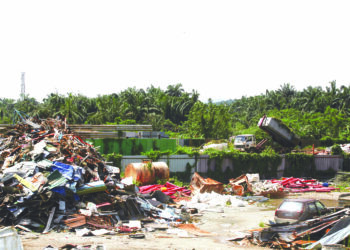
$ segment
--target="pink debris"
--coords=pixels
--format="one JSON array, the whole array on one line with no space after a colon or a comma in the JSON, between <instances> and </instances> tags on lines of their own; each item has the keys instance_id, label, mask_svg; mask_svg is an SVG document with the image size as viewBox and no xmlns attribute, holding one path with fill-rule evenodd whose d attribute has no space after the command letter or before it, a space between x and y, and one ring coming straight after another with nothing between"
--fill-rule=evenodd
<instances>
[{"instance_id":1,"label":"pink debris","mask_svg":"<svg viewBox=\"0 0 350 250\"><path fill-rule=\"evenodd\" d=\"M325 187L321 184L319 184L317 180L313 179L309 179L305 180L306 179L298 178L291 177L289 178L282 178L282 180L271 180L272 183L280 183L285 189L289 189L289 191L293 193L306 192L330 192L336 189L333 187Z\"/></svg>"},{"instance_id":2,"label":"pink debris","mask_svg":"<svg viewBox=\"0 0 350 250\"><path fill-rule=\"evenodd\" d=\"M191 191L183 187L179 187L171 183L167 182L166 184L162 185L157 184L153 185L148 185L139 187L139 192L143 194L150 193L159 190L163 192L165 194L169 196L174 199L177 198L173 195L178 192L183 196L189 196L191 195Z\"/></svg>"}]
</instances>

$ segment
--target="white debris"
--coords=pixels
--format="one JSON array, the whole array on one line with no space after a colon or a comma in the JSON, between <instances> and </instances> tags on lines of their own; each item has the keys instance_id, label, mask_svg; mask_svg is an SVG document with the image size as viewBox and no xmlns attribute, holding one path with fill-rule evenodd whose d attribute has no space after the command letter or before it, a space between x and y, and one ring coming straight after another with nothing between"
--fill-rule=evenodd
<instances>
[{"instance_id":1,"label":"white debris","mask_svg":"<svg viewBox=\"0 0 350 250\"><path fill-rule=\"evenodd\" d=\"M180 205L181 204L189 208L195 208L199 210L200 211L222 211L221 207L222 208L223 208L227 206L234 207L243 207L249 204L245 201L240 200L235 197L237 196L227 195L222 195L215 192L210 192L212 193L198 193L192 197L193 198L189 201L180 201Z\"/></svg>"},{"instance_id":2,"label":"white debris","mask_svg":"<svg viewBox=\"0 0 350 250\"><path fill-rule=\"evenodd\" d=\"M254 194L258 195L263 192L276 192L284 188L283 187L280 183L272 183L271 181L267 180L259 182L253 183L252 184L252 189Z\"/></svg>"},{"instance_id":3,"label":"white debris","mask_svg":"<svg viewBox=\"0 0 350 250\"><path fill-rule=\"evenodd\" d=\"M341 148L344 152L345 153L350 153L350 144L343 144L339 146L341 147Z\"/></svg>"}]
</instances>

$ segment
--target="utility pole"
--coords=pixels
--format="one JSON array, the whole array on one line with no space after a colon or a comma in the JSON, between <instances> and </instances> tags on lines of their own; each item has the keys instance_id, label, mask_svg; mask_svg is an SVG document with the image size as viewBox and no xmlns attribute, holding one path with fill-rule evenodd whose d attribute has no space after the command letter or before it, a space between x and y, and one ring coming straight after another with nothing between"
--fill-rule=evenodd
<instances>
[{"instance_id":1,"label":"utility pole","mask_svg":"<svg viewBox=\"0 0 350 250\"><path fill-rule=\"evenodd\" d=\"M21 75L21 90L20 99L23 101L25 98L25 72L22 72Z\"/></svg>"}]
</instances>

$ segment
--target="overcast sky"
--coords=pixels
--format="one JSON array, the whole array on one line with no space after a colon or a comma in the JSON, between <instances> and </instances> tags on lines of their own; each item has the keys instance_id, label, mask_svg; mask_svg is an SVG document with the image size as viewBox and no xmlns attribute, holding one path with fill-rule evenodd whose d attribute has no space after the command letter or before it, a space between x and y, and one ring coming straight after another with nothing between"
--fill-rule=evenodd
<instances>
[{"instance_id":1,"label":"overcast sky","mask_svg":"<svg viewBox=\"0 0 350 250\"><path fill-rule=\"evenodd\" d=\"M169 1L165 0L117 1L62 0L58 1L13 0L0 2L0 97L19 99L21 87L21 72L25 72L26 94L39 100L53 92L63 94L78 93L91 97L104 94L118 93L130 87L146 89L152 85L165 90L167 86L181 83L186 91L198 90L201 101L206 101L210 98L215 101L239 98L264 93L266 89L275 90L285 83L291 83L298 91L308 86L329 86L330 81L336 80L338 86L350 84L350 1L295 0L291 1L247 0L236 1L202 0Z\"/></svg>"}]
</instances>

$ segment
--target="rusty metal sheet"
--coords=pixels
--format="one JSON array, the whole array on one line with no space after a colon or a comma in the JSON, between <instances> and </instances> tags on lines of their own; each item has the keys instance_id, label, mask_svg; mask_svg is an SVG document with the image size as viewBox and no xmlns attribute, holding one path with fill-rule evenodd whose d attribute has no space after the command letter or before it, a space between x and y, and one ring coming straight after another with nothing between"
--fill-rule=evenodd
<instances>
[{"instance_id":1,"label":"rusty metal sheet","mask_svg":"<svg viewBox=\"0 0 350 250\"><path fill-rule=\"evenodd\" d=\"M96 228L112 229L116 228L114 227L114 223L111 216L94 216L90 217L87 217L86 222L87 224Z\"/></svg>"},{"instance_id":2,"label":"rusty metal sheet","mask_svg":"<svg viewBox=\"0 0 350 250\"><path fill-rule=\"evenodd\" d=\"M73 215L74 217L70 219L65 220L63 221L68 227L73 228L85 225L86 223L86 217L82 215Z\"/></svg>"},{"instance_id":3,"label":"rusty metal sheet","mask_svg":"<svg viewBox=\"0 0 350 250\"><path fill-rule=\"evenodd\" d=\"M217 181L210 178L207 178L205 179L195 172L192 177L190 185L190 190L194 193L200 192L201 193L207 192L211 192L213 191L217 193L222 193L224 189L223 183Z\"/></svg>"},{"instance_id":4,"label":"rusty metal sheet","mask_svg":"<svg viewBox=\"0 0 350 250\"><path fill-rule=\"evenodd\" d=\"M230 179L229 181L229 185L233 188L233 192L237 195L243 195L247 192L253 193L252 186L247 177L245 174L242 175L234 179Z\"/></svg>"}]
</instances>

